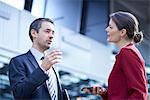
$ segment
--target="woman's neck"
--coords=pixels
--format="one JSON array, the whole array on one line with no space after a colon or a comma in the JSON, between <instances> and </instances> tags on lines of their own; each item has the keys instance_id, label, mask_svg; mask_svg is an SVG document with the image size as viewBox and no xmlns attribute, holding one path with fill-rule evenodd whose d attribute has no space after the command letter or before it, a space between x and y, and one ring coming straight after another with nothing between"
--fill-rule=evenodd
<instances>
[{"instance_id":1,"label":"woman's neck","mask_svg":"<svg viewBox=\"0 0 150 100\"><path fill-rule=\"evenodd\" d=\"M126 46L131 43L133 42L131 40L127 41L123 40L115 44L120 48L118 49L120 49Z\"/></svg>"}]
</instances>

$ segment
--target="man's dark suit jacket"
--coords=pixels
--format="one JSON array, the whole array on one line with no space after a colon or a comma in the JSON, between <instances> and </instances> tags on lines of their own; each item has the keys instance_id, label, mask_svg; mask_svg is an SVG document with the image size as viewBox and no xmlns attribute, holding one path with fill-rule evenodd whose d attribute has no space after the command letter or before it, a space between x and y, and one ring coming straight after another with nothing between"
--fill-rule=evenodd
<instances>
[{"instance_id":1,"label":"man's dark suit jacket","mask_svg":"<svg viewBox=\"0 0 150 100\"><path fill-rule=\"evenodd\" d=\"M9 64L9 76L11 88L13 92L14 98L17 99L32 99L39 100L37 99L51 100L50 93L49 95L48 89L46 83L47 78L48 80L48 75L44 73L44 72L39 66L37 62L34 57L30 51L27 52L27 53L20 55L16 57L12 58ZM58 99L61 100L69 100L68 96L66 92L66 90L63 90L58 78L57 75L56 74L57 79L58 87ZM53 67L54 72L56 73Z\"/></svg>"}]
</instances>

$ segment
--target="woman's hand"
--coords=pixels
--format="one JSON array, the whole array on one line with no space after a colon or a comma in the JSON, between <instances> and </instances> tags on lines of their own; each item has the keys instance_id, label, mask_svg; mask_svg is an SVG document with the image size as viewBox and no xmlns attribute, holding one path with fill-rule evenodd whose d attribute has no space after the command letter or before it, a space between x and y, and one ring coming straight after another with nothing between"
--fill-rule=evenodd
<instances>
[{"instance_id":1,"label":"woman's hand","mask_svg":"<svg viewBox=\"0 0 150 100\"><path fill-rule=\"evenodd\" d=\"M107 92L107 90L105 88L97 86L92 86L94 87L86 87L82 88L82 91L84 91L88 93L96 95L100 95L101 96L106 94Z\"/></svg>"}]
</instances>

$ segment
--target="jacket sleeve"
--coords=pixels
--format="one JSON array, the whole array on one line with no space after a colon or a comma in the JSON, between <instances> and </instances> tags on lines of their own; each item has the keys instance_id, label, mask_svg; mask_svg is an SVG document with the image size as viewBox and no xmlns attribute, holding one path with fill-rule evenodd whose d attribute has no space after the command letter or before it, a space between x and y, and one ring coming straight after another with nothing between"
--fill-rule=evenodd
<instances>
[{"instance_id":1,"label":"jacket sleeve","mask_svg":"<svg viewBox=\"0 0 150 100\"><path fill-rule=\"evenodd\" d=\"M143 65L140 59L137 54L136 54L131 50L125 49L127 50L122 50L121 53L121 64L123 71L124 75L125 73L125 78L127 81L128 95L128 99L140 99L144 100L146 99L147 91L147 87L146 80L145 71L144 66L145 68L144 63Z\"/></svg>"},{"instance_id":2,"label":"jacket sleeve","mask_svg":"<svg viewBox=\"0 0 150 100\"><path fill-rule=\"evenodd\" d=\"M10 61L9 66L9 75L10 85L13 91L14 97L17 98L27 98L31 96L34 91L48 79L48 76L41 70L43 69L38 68L34 70L31 74L27 76L27 73L26 66L21 59L17 58L14 58Z\"/></svg>"},{"instance_id":3,"label":"jacket sleeve","mask_svg":"<svg viewBox=\"0 0 150 100\"><path fill-rule=\"evenodd\" d=\"M108 96L107 92L103 94L100 96L104 99L102 100L108 100Z\"/></svg>"}]
</instances>

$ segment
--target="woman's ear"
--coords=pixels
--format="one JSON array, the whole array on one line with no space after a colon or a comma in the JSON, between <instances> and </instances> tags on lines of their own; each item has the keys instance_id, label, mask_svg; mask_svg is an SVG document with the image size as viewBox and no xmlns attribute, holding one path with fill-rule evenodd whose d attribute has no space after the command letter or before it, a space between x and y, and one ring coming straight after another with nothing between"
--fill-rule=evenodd
<instances>
[{"instance_id":1,"label":"woman's ear","mask_svg":"<svg viewBox=\"0 0 150 100\"><path fill-rule=\"evenodd\" d=\"M122 38L126 36L126 31L127 33L126 29L122 29L121 32L121 36Z\"/></svg>"}]
</instances>

